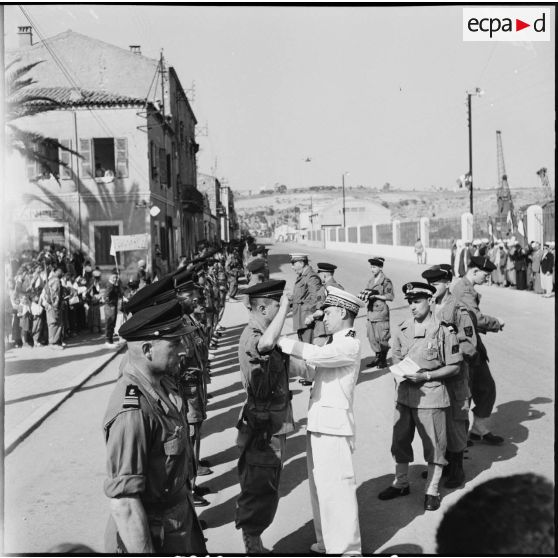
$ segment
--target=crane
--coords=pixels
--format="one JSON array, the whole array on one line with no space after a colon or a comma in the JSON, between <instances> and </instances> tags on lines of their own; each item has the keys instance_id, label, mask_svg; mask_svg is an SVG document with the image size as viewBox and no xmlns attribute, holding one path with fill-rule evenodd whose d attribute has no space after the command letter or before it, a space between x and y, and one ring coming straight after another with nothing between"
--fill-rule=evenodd
<instances>
[{"instance_id":1,"label":"crane","mask_svg":"<svg viewBox=\"0 0 558 558\"><path fill-rule=\"evenodd\" d=\"M549 201L554 199L554 194L550 185L547 173L547 167L542 167L544 168L539 169L536 174L538 175L541 181L542 189L543 190L544 202Z\"/></svg>"},{"instance_id":2,"label":"crane","mask_svg":"<svg viewBox=\"0 0 558 558\"><path fill-rule=\"evenodd\" d=\"M498 183L497 198L497 213L496 220L503 231L506 227L509 232L513 232L516 226L513 203L510 189L508 184L503 152L502 140L501 135L501 131L496 130L497 148Z\"/></svg>"}]
</instances>

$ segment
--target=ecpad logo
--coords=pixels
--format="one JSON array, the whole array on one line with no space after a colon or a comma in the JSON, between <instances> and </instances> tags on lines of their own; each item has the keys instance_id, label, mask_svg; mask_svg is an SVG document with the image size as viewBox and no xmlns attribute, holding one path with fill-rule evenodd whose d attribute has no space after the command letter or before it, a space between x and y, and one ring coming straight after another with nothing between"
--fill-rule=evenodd
<instances>
[{"instance_id":1,"label":"ecpad logo","mask_svg":"<svg viewBox=\"0 0 558 558\"><path fill-rule=\"evenodd\" d=\"M551 18L550 8L530 8L496 7L485 8L481 7L463 8L463 41L550 41L551 36L550 32Z\"/></svg>"}]
</instances>

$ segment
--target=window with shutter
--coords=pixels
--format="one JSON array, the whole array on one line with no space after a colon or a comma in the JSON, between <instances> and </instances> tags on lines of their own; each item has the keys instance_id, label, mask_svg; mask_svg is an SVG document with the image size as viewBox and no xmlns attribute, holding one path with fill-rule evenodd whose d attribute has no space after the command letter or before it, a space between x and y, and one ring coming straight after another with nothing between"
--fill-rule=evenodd
<instances>
[{"instance_id":1,"label":"window with shutter","mask_svg":"<svg viewBox=\"0 0 558 558\"><path fill-rule=\"evenodd\" d=\"M161 186L167 185L168 181L167 177L166 154L166 150L163 148L159 148L159 160L160 178L160 182Z\"/></svg>"},{"instance_id":2,"label":"window with shutter","mask_svg":"<svg viewBox=\"0 0 558 558\"><path fill-rule=\"evenodd\" d=\"M81 162L81 170L82 178L89 178L93 177L92 166L91 139L83 139L79 138L79 152L82 157Z\"/></svg>"},{"instance_id":3,"label":"window with shutter","mask_svg":"<svg viewBox=\"0 0 558 558\"><path fill-rule=\"evenodd\" d=\"M150 141L150 154L151 174L151 178L153 179L157 178L157 155L154 141Z\"/></svg>"},{"instance_id":4,"label":"window with shutter","mask_svg":"<svg viewBox=\"0 0 558 558\"><path fill-rule=\"evenodd\" d=\"M27 178L30 180L35 180L40 172L37 162L29 158L28 158L26 162L26 166ZM33 151L37 153L37 144L34 143L32 146Z\"/></svg>"},{"instance_id":5,"label":"window with shutter","mask_svg":"<svg viewBox=\"0 0 558 558\"><path fill-rule=\"evenodd\" d=\"M61 179L71 179L72 177L71 157L71 153L60 148L59 149L59 161L63 164L60 164L59 173ZM71 140L66 140L62 139L58 142L67 149L71 149L72 144Z\"/></svg>"},{"instance_id":6,"label":"window with shutter","mask_svg":"<svg viewBox=\"0 0 558 558\"><path fill-rule=\"evenodd\" d=\"M116 176L120 178L128 177L128 153L127 138L116 138L115 143L115 147L116 171Z\"/></svg>"}]
</instances>

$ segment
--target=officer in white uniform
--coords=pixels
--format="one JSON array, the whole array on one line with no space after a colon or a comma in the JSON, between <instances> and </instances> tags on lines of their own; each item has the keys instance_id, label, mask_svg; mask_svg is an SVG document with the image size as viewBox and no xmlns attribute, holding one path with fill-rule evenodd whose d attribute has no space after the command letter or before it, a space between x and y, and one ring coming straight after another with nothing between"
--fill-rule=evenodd
<instances>
[{"instance_id":1,"label":"officer in white uniform","mask_svg":"<svg viewBox=\"0 0 558 558\"><path fill-rule=\"evenodd\" d=\"M357 487L352 458L354 447L355 423L353 409L353 396L360 366L360 343L353 328L354 320L364 303L352 294L334 287L328 287L324 307L324 325L331 338L323 347L283 337L279 339L278 345L284 353L305 361L314 380L309 403L307 434L307 463L315 530L317 542L311 546L312 552L347 555L361 555L361 543L356 492Z\"/></svg>"}]
</instances>

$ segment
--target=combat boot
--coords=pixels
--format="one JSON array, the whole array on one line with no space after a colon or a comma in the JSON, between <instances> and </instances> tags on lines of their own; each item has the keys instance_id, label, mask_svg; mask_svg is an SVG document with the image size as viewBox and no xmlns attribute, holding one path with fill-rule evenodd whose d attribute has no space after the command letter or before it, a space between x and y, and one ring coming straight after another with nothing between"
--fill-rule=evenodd
<instances>
[{"instance_id":1,"label":"combat boot","mask_svg":"<svg viewBox=\"0 0 558 558\"><path fill-rule=\"evenodd\" d=\"M270 552L262 546L263 544L259 535L251 535L247 533L243 529L242 534L246 552L247 555L260 555L265 554Z\"/></svg>"},{"instance_id":2,"label":"combat boot","mask_svg":"<svg viewBox=\"0 0 558 558\"><path fill-rule=\"evenodd\" d=\"M448 477L444 484L445 488L456 488L462 486L465 480L465 475L463 467L463 452L448 452L448 457L450 461L448 475Z\"/></svg>"}]
</instances>

